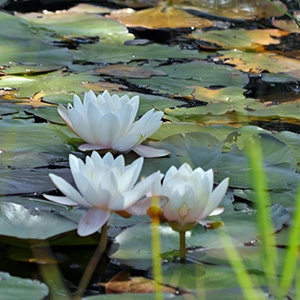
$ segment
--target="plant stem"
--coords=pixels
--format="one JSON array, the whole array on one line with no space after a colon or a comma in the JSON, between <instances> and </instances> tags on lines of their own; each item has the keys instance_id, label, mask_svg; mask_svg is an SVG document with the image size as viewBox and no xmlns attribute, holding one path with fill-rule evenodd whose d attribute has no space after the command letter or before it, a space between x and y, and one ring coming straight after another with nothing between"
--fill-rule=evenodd
<instances>
[{"instance_id":1,"label":"plant stem","mask_svg":"<svg viewBox=\"0 0 300 300\"><path fill-rule=\"evenodd\" d=\"M279 288L277 294L277 299L284 299L288 293L291 286L292 286L293 280L296 284L298 282L295 279L297 275L298 259L299 252L298 248L299 242L300 217L300 188L298 188L297 198L295 210L293 218L293 225L290 230L288 240L288 245L285 257L285 260L282 272L281 273Z\"/></svg>"},{"instance_id":2,"label":"plant stem","mask_svg":"<svg viewBox=\"0 0 300 300\"><path fill-rule=\"evenodd\" d=\"M179 232L180 244L180 261L181 263L185 263L186 259L186 233L184 230L183 232Z\"/></svg>"},{"instance_id":3,"label":"plant stem","mask_svg":"<svg viewBox=\"0 0 300 300\"><path fill-rule=\"evenodd\" d=\"M81 299L84 292L89 283L92 276L102 256L106 249L108 239L107 236L107 230L108 226L107 221L103 226L101 232L100 240L98 246L88 264L80 281L78 288L76 292L72 298L72 300L79 300Z\"/></svg>"},{"instance_id":4,"label":"plant stem","mask_svg":"<svg viewBox=\"0 0 300 300\"><path fill-rule=\"evenodd\" d=\"M161 252L160 233L159 226L160 228L160 223L159 214L154 213L152 217L151 229L152 245L152 252L153 274L154 279L155 295L155 300L163 300L162 287L161 285L163 281L161 262L161 256L160 258ZM151 206L159 208L159 197L152 197L151 202ZM156 210L159 211L160 209Z\"/></svg>"}]
</instances>

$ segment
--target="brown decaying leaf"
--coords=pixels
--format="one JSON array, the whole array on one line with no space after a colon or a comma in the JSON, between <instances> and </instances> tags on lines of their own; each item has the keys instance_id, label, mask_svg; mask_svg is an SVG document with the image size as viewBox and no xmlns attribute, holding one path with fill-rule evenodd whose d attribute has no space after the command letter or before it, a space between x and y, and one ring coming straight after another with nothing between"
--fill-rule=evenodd
<instances>
[{"instance_id":1,"label":"brown decaying leaf","mask_svg":"<svg viewBox=\"0 0 300 300\"><path fill-rule=\"evenodd\" d=\"M294 77L300 79L300 61L298 60L282 56L272 52L256 53L248 53L236 51L236 52L230 51L232 52L225 53L220 57L225 64L232 64L236 66L236 68L245 72L256 73L260 73L264 71L268 71L272 73L285 73Z\"/></svg>"},{"instance_id":2,"label":"brown decaying leaf","mask_svg":"<svg viewBox=\"0 0 300 300\"><path fill-rule=\"evenodd\" d=\"M114 76L118 77L139 78L149 78L152 76L167 76L168 74L162 71L158 70L154 70L135 67L122 64L117 64L119 65L112 65L97 69L95 69L95 72L104 75Z\"/></svg>"},{"instance_id":3,"label":"brown decaying leaf","mask_svg":"<svg viewBox=\"0 0 300 300\"><path fill-rule=\"evenodd\" d=\"M123 270L116 275L107 283L101 283L98 285L104 286L107 294L114 293L155 293L155 284L154 280L149 279L142 277L129 277L129 271ZM176 294L177 290L174 288L169 286L161 285L161 291L164 292Z\"/></svg>"},{"instance_id":4,"label":"brown decaying leaf","mask_svg":"<svg viewBox=\"0 0 300 300\"><path fill-rule=\"evenodd\" d=\"M132 9L124 9L113 11L108 17L115 19L129 27L142 27L150 29L167 28L200 28L209 27L214 25L212 21L195 16L184 11L176 8L172 6L168 6L164 4L162 4L154 8L151 8L139 11L136 11Z\"/></svg>"},{"instance_id":5,"label":"brown decaying leaf","mask_svg":"<svg viewBox=\"0 0 300 300\"><path fill-rule=\"evenodd\" d=\"M223 31L215 30L204 32L200 30L195 31L187 36L188 38L197 39L201 41L209 42L215 44L224 49L252 50L258 52L264 51L264 46L272 44L278 44L281 42L280 38L285 36L289 34L288 32L276 29L256 29L252 30L242 29L228 29Z\"/></svg>"}]
</instances>

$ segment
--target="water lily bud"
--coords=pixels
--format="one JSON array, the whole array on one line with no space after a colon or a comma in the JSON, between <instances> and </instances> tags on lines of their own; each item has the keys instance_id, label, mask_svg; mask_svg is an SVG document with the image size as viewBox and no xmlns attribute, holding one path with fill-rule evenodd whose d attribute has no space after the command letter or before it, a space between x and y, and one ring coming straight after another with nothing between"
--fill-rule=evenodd
<instances>
[{"instance_id":1,"label":"water lily bud","mask_svg":"<svg viewBox=\"0 0 300 300\"><path fill-rule=\"evenodd\" d=\"M207 216L214 215L221 213L224 210L218 207L224 196L228 188L229 178L224 179L213 191L213 182L214 184L213 172L211 169L205 172L202 168L199 167L194 170L185 162L179 169L173 166L167 171L162 184L161 194L169 199L163 207L163 213L169 224L175 231L182 232L189 231L198 223L204 220Z\"/></svg>"}]
</instances>

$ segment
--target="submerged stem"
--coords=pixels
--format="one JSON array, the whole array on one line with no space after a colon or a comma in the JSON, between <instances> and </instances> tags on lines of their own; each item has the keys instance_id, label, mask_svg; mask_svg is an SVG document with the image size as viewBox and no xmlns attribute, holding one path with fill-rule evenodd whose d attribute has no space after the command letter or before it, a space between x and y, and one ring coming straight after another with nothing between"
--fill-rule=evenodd
<instances>
[{"instance_id":1,"label":"submerged stem","mask_svg":"<svg viewBox=\"0 0 300 300\"><path fill-rule=\"evenodd\" d=\"M180 244L180 261L181 263L185 263L186 259L186 233L184 230L183 232L179 232Z\"/></svg>"},{"instance_id":2,"label":"submerged stem","mask_svg":"<svg viewBox=\"0 0 300 300\"><path fill-rule=\"evenodd\" d=\"M72 298L72 300L80 300L85 290L88 285L91 278L102 256L106 249L108 239L107 237L107 233L108 223L106 222L103 226L101 232L100 240L96 250L95 251L88 264L81 279L77 290L75 294Z\"/></svg>"}]
</instances>

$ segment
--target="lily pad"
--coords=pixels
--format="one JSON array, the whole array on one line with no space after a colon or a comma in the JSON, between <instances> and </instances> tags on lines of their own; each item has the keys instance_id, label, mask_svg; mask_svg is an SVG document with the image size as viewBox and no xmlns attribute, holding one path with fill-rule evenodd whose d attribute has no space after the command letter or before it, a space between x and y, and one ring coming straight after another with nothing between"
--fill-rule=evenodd
<instances>
[{"instance_id":1,"label":"lily pad","mask_svg":"<svg viewBox=\"0 0 300 300\"><path fill-rule=\"evenodd\" d=\"M125 25L129 27L141 27L150 29L165 28L202 28L209 27L213 26L213 22L207 19L201 18L194 15L188 13L173 6L167 5L163 3L153 8L149 8L144 10L135 11L132 9L114 10L110 15L110 17L119 21Z\"/></svg>"},{"instance_id":2,"label":"lily pad","mask_svg":"<svg viewBox=\"0 0 300 300\"><path fill-rule=\"evenodd\" d=\"M299 69L300 71L300 64L298 60L280 55L273 52L268 52L258 53L239 51L234 50L230 51L220 51L221 57L218 57L218 59L222 59L226 64L235 65L239 69L246 72L255 73L260 73L264 71L268 71L274 73L284 73L294 78L294 80L300 78Z\"/></svg>"},{"instance_id":3,"label":"lily pad","mask_svg":"<svg viewBox=\"0 0 300 300\"><path fill-rule=\"evenodd\" d=\"M249 178L249 170L248 159L244 151L244 143L247 143L247 137L251 136L252 128L249 128L249 134L244 133L228 136L228 144L217 140L208 133L196 132L173 135L160 142L150 143L153 146L171 151L171 156L167 158L161 158L158 164L154 159L145 160L144 169L147 173L153 172L155 168L165 172L170 165L178 166L184 162L189 162L193 168L200 166L205 169L212 168L215 172L215 176L216 180L220 180L226 177L230 177L230 187L249 188L252 186ZM300 178L296 172L296 161L290 148L285 144L270 135L260 134L260 138L264 156L264 163L266 175L268 179L268 186L270 190L287 190L298 185ZM285 181L281 180L285 177Z\"/></svg>"},{"instance_id":4,"label":"lily pad","mask_svg":"<svg viewBox=\"0 0 300 300\"><path fill-rule=\"evenodd\" d=\"M26 20L37 30L41 31L44 29L44 34L49 35L48 39L53 39L53 35L59 36L66 39L85 37L94 37L99 38L107 43L117 43L122 44L123 42L134 38L134 36L128 32L127 28L115 20L109 19L97 14L80 13L69 11L65 11L57 13L53 12L41 13L18 14L18 16Z\"/></svg>"},{"instance_id":5,"label":"lily pad","mask_svg":"<svg viewBox=\"0 0 300 300\"><path fill-rule=\"evenodd\" d=\"M12 276L9 274L4 272L0 272L0 279L1 299L9 300L18 299L22 298L22 300L40 300L47 296L49 292L48 288L45 284L35 280L26 279L18 277Z\"/></svg>"},{"instance_id":6,"label":"lily pad","mask_svg":"<svg viewBox=\"0 0 300 300\"><path fill-rule=\"evenodd\" d=\"M198 12L205 13L219 17L238 20L240 19L253 20L259 18L266 18L271 17L282 16L283 12L270 2L266 0L259 1L255 0L231 1L218 1L202 0L200 4L198 0L190 0L185 6L185 1L181 7ZM282 8L285 12L288 8L280 1L273 1L274 3Z\"/></svg>"},{"instance_id":7,"label":"lily pad","mask_svg":"<svg viewBox=\"0 0 300 300\"><path fill-rule=\"evenodd\" d=\"M5 74L16 74L20 73L25 74L30 74L38 72L52 71L70 65L72 61L72 56L68 49L61 48L57 48L46 43L41 40L39 35L34 31L26 21L14 16L12 16L3 12L0 12L0 27L6 29L1 31L0 36L0 45L1 51L0 58L1 72Z\"/></svg>"},{"instance_id":8,"label":"lily pad","mask_svg":"<svg viewBox=\"0 0 300 300\"><path fill-rule=\"evenodd\" d=\"M193 62L174 64L171 65L158 67L157 69L168 74L168 76L162 80L156 76L149 79L132 79L129 81L136 84L139 86L147 87L153 91L165 94L166 93L172 96L187 96L192 94L194 90L192 86L203 86L201 87L219 86L228 87L226 86L243 87L248 83L248 78L241 72L231 67L219 65L213 65L204 61L193 61Z\"/></svg>"},{"instance_id":9,"label":"lily pad","mask_svg":"<svg viewBox=\"0 0 300 300\"><path fill-rule=\"evenodd\" d=\"M114 239L114 241L109 251L109 255L111 259L114 259L123 264L140 269L147 269L151 267L152 263L151 227L151 224L147 223L141 223L126 229ZM206 231L201 225L195 227L192 231L187 233L186 241L187 247L214 248L222 247L218 235L217 230L210 230ZM162 253L167 253L179 248L179 233L174 231L168 226L162 225L160 226L161 248ZM236 245L242 245L239 241L235 240Z\"/></svg>"},{"instance_id":10,"label":"lily pad","mask_svg":"<svg viewBox=\"0 0 300 300\"><path fill-rule=\"evenodd\" d=\"M15 92L15 98L26 98L25 102L30 105L30 101L27 100L33 98L35 94L39 94L35 97L39 99L46 96L59 94L60 97L64 97L64 95L68 95L70 99L70 95L74 92L78 94L89 90L89 88L85 87L85 83L96 82L100 79L99 78L91 74L91 72L76 74L67 72L65 70L54 72L45 74L41 74L36 76L29 76L25 77L19 76L5 76L0 79L0 88L6 88L17 89ZM47 102L43 104L47 107ZM33 106L36 103L32 103Z\"/></svg>"},{"instance_id":11,"label":"lily pad","mask_svg":"<svg viewBox=\"0 0 300 300\"><path fill-rule=\"evenodd\" d=\"M225 49L254 50L263 49L262 45L279 44L280 42L280 38L287 35L289 33L275 29L257 29L253 30L239 29L226 29L228 30L216 31L212 30L206 32L198 30L189 35L188 34L188 38L197 39L208 42L213 43Z\"/></svg>"},{"instance_id":12,"label":"lily pad","mask_svg":"<svg viewBox=\"0 0 300 300\"><path fill-rule=\"evenodd\" d=\"M104 63L127 63L132 61L149 60L154 60L165 61L169 59L176 58L187 58L185 59L206 58L208 53L199 53L199 51L193 50L184 50L177 46L172 46L174 47L164 45L154 44L145 45L141 46L123 45L116 46L103 43L98 43L96 44L86 45L82 45L79 50L72 50L72 53L75 59L83 62Z\"/></svg>"},{"instance_id":13,"label":"lily pad","mask_svg":"<svg viewBox=\"0 0 300 300\"><path fill-rule=\"evenodd\" d=\"M22 239L40 239L44 240L62 233L77 229L77 224L68 219L56 214L39 210L38 208L32 209L25 208L23 205L10 202L0 202L0 235Z\"/></svg>"}]
</instances>

